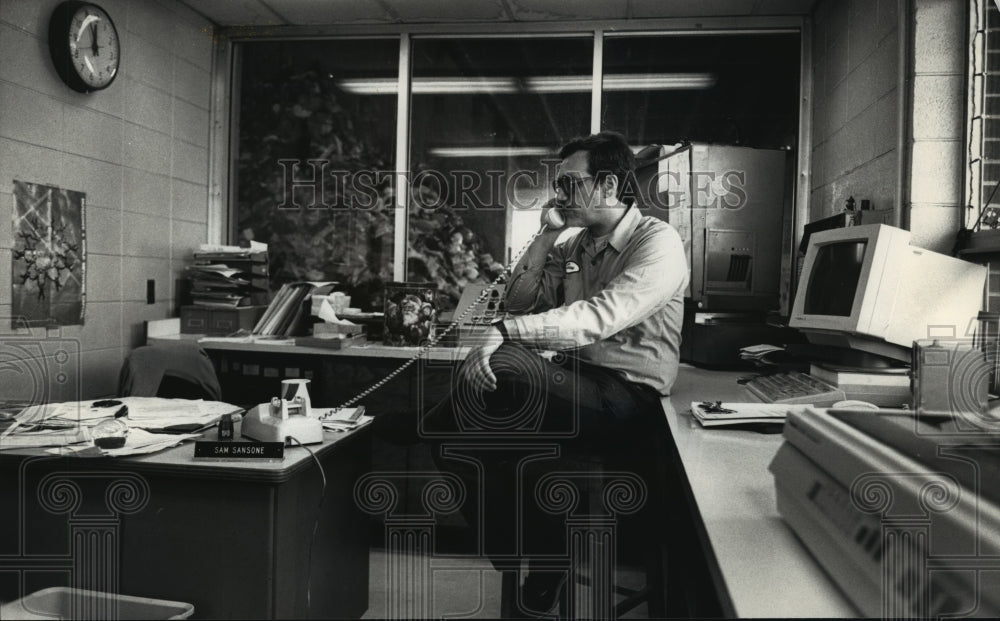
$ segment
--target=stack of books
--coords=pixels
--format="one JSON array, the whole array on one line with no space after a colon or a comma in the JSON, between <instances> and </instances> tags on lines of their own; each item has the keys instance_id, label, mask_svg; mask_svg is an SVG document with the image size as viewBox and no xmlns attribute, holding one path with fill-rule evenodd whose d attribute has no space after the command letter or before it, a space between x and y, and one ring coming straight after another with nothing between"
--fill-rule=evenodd
<instances>
[{"instance_id":1,"label":"stack of books","mask_svg":"<svg viewBox=\"0 0 1000 621\"><path fill-rule=\"evenodd\" d=\"M304 334L308 331L307 325L310 314L312 296L329 293L335 284L331 282L297 282L287 283L282 286L253 329L253 334L263 336L294 336Z\"/></svg>"},{"instance_id":2,"label":"stack of books","mask_svg":"<svg viewBox=\"0 0 1000 621\"><path fill-rule=\"evenodd\" d=\"M234 308L268 304L268 263L267 252L243 251L211 252L199 252L194 254L194 263L187 267L186 271L190 282L190 303L197 306L213 308Z\"/></svg>"}]
</instances>

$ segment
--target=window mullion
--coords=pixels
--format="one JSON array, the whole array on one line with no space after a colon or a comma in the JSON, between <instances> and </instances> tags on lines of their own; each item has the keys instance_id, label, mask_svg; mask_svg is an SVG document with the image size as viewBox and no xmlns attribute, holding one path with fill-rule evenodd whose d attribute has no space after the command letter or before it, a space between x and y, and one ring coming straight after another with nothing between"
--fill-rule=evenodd
<instances>
[{"instance_id":1,"label":"window mullion","mask_svg":"<svg viewBox=\"0 0 1000 621\"><path fill-rule=\"evenodd\" d=\"M601 105L603 78L603 52L604 32L598 29L594 34L593 57L593 80L592 84L591 117L590 130L592 134L601 131L602 120L601 119L601 113L602 109Z\"/></svg>"},{"instance_id":2,"label":"window mullion","mask_svg":"<svg viewBox=\"0 0 1000 621\"><path fill-rule=\"evenodd\" d=\"M393 275L394 280L401 282L406 281L407 234L408 230L407 216L410 186L409 185L410 100L411 84L411 39L409 34L405 33L400 35L397 99L397 122L395 164L395 191Z\"/></svg>"}]
</instances>

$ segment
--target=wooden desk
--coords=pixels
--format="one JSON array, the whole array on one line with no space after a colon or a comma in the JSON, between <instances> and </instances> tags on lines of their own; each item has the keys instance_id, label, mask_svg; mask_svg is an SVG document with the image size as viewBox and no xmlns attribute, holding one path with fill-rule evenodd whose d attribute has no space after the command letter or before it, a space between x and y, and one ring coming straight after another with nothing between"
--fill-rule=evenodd
<instances>
[{"instance_id":1,"label":"wooden desk","mask_svg":"<svg viewBox=\"0 0 1000 621\"><path fill-rule=\"evenodd\" d=\"M673 395L663 400L663 406L690 492L695 523L725 615L731 617L855 617L859 615L777 513L773 475L766 469L782 441L781 434L763 434L745 430L707 429L701 427L690 414L691 401L718 400L737 402L759 401L735 380L746 373L709 371L684 365L681 369Z\"/></svg>"},{"instance_id":2,"label":"wooden desk","mask_svg":"<svg viewBox=\"0 0 1000 621\"><path fill-rule=\"evenodd\" d=\"M24 593L70 583L70 568L74 568L76 579L93 580L96 572L112 582L117 579L122 594L191 602L198 618L358 618L368 605L368 521L352 497L356 480L370 470L370 426L347 433L327 432L327 442L310 446L322 464L328 482L320 514L321 475L306 449L290 446L281 462L222 462L193 460L194 444L189 442L156 454L119 459L35 457L0 452L0 600L17 598L16 570L25 573ZM96 559L80 554L80 528L112 529L116 535L107 544L115 547L105 568ZM52 507L53 498L71 499L78 489L79 506ZM129 502L140 506L138 512L128 513ZM114 497L113 489L135 495ZM19 509L25 517L23 527L19 524Z\"/></svg>"}]
</instances>

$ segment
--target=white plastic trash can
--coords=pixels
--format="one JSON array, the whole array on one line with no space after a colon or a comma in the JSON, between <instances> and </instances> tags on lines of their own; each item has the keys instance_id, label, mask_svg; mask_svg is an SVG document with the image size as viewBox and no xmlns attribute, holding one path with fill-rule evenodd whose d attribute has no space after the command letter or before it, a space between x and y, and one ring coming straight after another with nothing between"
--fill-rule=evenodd
<instances>
[{"instance_id":1,"label":"white plastic trash can","mask_svg":"<svg viewBox=\"0 0 1000 621\"><path fill-rule=\"evenodd\" d=\"M186 619L194 613L194 606L187 603L114 594L61 587L53 587L38 591L12 602L0 605L0 620L71 619L75 618L98 619L138 619L145 620Z\"/></svg>"}]
</instances>

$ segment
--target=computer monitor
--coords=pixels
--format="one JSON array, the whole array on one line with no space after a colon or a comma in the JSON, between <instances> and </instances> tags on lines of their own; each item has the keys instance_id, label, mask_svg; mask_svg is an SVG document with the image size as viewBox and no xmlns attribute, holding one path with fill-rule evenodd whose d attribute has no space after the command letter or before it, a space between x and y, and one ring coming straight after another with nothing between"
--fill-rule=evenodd
<instances>
[{"instance_id":1,"label":"computer monitor","mask_svg":"<svg viewBox=\"0 0 1000 621\"><path fill-rule=\"evenodd\" d=\"M811 343L845 348L900 361L909 361L913 341L926 338L971 336L982 304L987 273L986 267L910 245L910 232L880 223L818 232L811 236L792 310L789 325L802 331Z\"/></svg>"}]
</instances>

